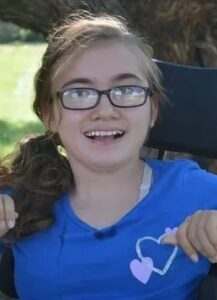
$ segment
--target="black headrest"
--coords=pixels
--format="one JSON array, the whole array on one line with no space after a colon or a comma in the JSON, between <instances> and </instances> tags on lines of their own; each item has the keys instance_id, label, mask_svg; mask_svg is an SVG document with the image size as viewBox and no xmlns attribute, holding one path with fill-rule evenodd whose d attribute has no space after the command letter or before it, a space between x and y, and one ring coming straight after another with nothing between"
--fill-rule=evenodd
<instances>
[{"instance_id":1,"label":"black headrest","mask_svg":"<svg viewBox=\"0 0 217 300\"><path fill-rule=\"evenodd\" d=\"M217 158L217 68L204 68L181 65L156 61L163 74L164 79L163 84L166 90L166 93L170 103L165 105L162 109L160 118L156 125L151 131L148 146L164 150L182 152L186 152L213 158Z\"/></svg>"}]
</instances>

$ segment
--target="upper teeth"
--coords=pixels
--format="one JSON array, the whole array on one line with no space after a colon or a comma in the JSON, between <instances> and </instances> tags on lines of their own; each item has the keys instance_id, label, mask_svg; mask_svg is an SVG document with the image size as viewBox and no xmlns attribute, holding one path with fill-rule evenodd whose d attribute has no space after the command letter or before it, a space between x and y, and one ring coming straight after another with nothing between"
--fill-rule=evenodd
<instances>
[{"instance_id":1,"label":"upper teeth","mask_svg":"<svg viewBox=\"0 0 217 300\"><path fill-rule=\"evenodd\" d=\"M85 135L88 136L110 136L114 135L123 134L123 131L119 130L115 130L111 131L96 131L86 132Z\"/></svg>"}]
</instances>

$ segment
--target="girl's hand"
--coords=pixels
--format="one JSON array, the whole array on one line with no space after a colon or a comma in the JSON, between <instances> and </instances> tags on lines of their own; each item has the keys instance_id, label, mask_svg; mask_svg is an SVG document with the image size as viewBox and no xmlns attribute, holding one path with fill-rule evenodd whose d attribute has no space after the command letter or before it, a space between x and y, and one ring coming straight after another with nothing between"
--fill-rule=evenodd
<instances>
[{"instance_id":1,"label":"girl's hand","mask_svg":"<svg viewBox=\"0 0 217 300\"><path fill-rule=\"evenodd\" d=\"M0 238L4 236L7 232L15 226L15 221L18 216L18 213L15 212L14 200L9 196L7 195L0 194Z\"/></svg>"},{"instance_id":2,"label":"girl's hand","mask_svg":"<svg viewBox=\"0 0 217 300\"><path fill-rule=\"evenodd\" d=\"M167 235L163 240L162 243L166 244L170 244L177 245L181 246L185 253L195 262L197 262L199 258L197 252L198 252L206 257L213 263L217 263L217 210L209 210L205 211L198 211L189 217L178 227L177 231Z\"/></svg>"}]
</instances>

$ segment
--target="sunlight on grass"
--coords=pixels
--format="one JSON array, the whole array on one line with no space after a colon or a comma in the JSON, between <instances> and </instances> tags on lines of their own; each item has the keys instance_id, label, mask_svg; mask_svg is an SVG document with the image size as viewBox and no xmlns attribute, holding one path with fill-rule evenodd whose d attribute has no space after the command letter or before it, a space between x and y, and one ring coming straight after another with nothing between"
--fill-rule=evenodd
<instances>
[{"instance_id":1,"label":"sunlight on grass","mask_svg":"<svg viewBox=\"0 0 217 300\"><path fill-rule=\"evenodd\" d=\"M4 155L10 152L19 139L26 134L41 132L43 128L34 114L31 107L34 95L33 90L33 80L36 72L40 65L41 58L46 46L45 44L10 44L6 45L0 45L0 64L1 68L0 75L0 155Z\"/></svg>"}]
</instances>

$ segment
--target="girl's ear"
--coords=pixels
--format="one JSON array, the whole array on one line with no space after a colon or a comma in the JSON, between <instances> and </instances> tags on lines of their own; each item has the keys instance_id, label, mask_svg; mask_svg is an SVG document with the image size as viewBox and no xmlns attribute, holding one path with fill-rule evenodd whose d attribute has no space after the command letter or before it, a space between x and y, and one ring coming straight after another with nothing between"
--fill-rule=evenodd
<instances>
[{"instance_id":1,"label":"girl's ear","mask_svg":"<svg viewBox=\"0 0 217 300\"><path fill-rule=\"evenodd\" d=\"M156 121L158 116L159 108L159 103L155 95L154 95L151 100L151 121L150 126L151 128L154 127Z\"/></svg>"},{"instance_id":2,"label":"girl's ear","mask_svg":"<svg viewBox=\"0 0 217 300\"><path fill-rule=\"evenodd\" d=\"M47 114L44 116L43 115L43 120L42 120L44 125L46 128L47 129L53 132L57 131L55 130L55 126L53 125L55 125L53 121L51 116Z\"/></svg>"},{"instance_id":3,"label":"girl's ear","mask_svg":"<svg viewBox=\"0 0 217 300\"><path fill-rule=\"evenodd\" d=\"M55 107L50 112L45 114L43 117L43 122L46 128L51 131L55 133L57 132L59 121L60 123L60 111Z\"/></svg>"}]
</instances>

